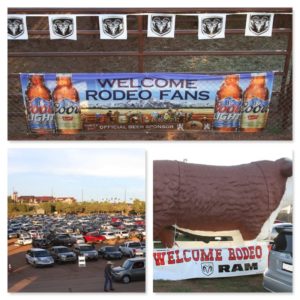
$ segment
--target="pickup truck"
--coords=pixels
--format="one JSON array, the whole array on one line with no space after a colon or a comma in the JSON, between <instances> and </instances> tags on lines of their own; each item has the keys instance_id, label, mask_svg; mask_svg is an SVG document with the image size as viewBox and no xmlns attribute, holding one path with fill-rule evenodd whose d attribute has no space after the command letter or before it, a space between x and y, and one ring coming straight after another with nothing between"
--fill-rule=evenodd
<instances>
[{"instance_id":1,"label":"pickup truck","mask_svg":"<svg viewBox=\"0 0 300 300\"><path fill-rule=\"evenodd\" d=\"M121 251L124 256L132 257L139 256L145 256L145 247L139 242L131 241L123 243L119 246L119 250Z\"/></svg>"}]
</instances>

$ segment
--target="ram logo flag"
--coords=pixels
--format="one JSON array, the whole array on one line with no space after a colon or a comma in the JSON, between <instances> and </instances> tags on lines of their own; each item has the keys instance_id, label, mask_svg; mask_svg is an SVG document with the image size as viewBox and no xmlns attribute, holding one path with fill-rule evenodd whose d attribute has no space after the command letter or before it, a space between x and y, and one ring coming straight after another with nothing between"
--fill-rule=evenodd
<instances>
[{"instance_id":1,"label":"ram logo flag","mask_svg":"<svg viewBox=\"0 0 300 300\"><path fill-rule=\"evenodd\" d=\"M28 34L26 20L26 16L22 15L8 15L7 23L8 27L7 29L8 31L8 39L13 40L18 40L16 39L23 40L27 40L28 38Z\"/></svg>"},{"instance_id":2,"label":"ram logo flag","mask_svg":"<svg viewBox=\"0 0 300 300\"><path fill-rule=\"evenodd\" d=\"M274 14L259 13L248 13L247 16L246 26L245 33L246 36L267 36L271 37L272 36L272 32L273 24Z\"/></svg>"},{"instance_id":3,"label":"ram logo flag","mask_svg":"<svg viewBox=\"0 0 300 300\"><path fill-rule=\"evenodd\" d=\"M212 39L225 38L226 16L226 14L214 15L204 14L200 14L202 15L198 15L198 38L199 40L206 39Z\"/></svg>"},{"instance_id":4,"label":"ram logo flag","mask_svg":"<svg viewBox=\"0 0 300 300\"><path fill-rule=\"evenodd\" d=\"M148 16L148 25L147 36L150 37L174 38L175 32L175 15L165 14L164 15L160 14L151 14L149 15Z\"/></svg>"},{"instance_id":5,"label":"ram logo flag","mask_svg":"<svg viewBox=\"0 0 300 300\"><path fill-rule=\"evenodd\" d=\"M77 39L76 16L72 15L53 15L49 16L49 23L50 39L64 39L77 40Z\"/></svg>"},{"instance_id":6,"label":"ram logo flag","mask_svg":"<svg viewBox=\"0 0 300 300\"><path fill-rule=\"evenodd\" d=\"M100 15L99 17L100 39L127 39L127 16L125 15Z\"/></svg>"}]
</instances>

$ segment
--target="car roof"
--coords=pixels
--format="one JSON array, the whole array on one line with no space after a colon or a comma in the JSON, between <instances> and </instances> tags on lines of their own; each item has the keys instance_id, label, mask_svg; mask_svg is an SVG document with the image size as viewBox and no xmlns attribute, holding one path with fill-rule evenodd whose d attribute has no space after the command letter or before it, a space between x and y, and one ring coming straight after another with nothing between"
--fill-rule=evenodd
<instances>
[{"instance_id":1,"label":"car roof","mask_svg":"<svg viewBox=\"0 0 300 300\"><path fill-rule=\"evenodd\" d=\"M133 258L129 258L128 260L133 262L140 261L145 261L145 258L140 258L137 257Z\"/></svg>"},{"instance_id":2,"label":"car roof","mask_svg":"<svg viewBox=\"0 0 300 300\"><path fill-rule=\"evenodd\" d=\"M76 247L89 246L93 246L90 244L78 244L80 245L76 245Z\"/></svg>"},{"instance_id":3,"label":"car roof","mask_svg":"<svg viewBox=\"0 0 300 300\"><path fill-rule=\"evenodd\" d=\"M53 246L52 249L66 248L68 249L68 247L64 246Z\"/></svg>"},{"instance_id":4,"label":"car roof","mask_svg":"<svg viewBox=\"0 0 300 300\"><path fill-rule=\"evenodd\" d=\"M38 248L32 248L29 250L35 252L42 251L48 251L46 249Z\"/></svg>"}]
</instances>

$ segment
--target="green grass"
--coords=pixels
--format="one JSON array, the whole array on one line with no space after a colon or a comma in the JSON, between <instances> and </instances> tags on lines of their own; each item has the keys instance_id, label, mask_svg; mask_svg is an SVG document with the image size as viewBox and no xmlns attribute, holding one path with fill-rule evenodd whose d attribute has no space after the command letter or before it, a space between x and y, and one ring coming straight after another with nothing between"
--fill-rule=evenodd
<instances>
[{"instance_id":1,"label":"green grass","mask_svg":"<svg viewBox=\"0 0 300 300\"><path fill-rule=\"evenodd\" d=\"M263 293L267 291L262 288L263 275L254 275L252 276L244 276L224 278L204 279L194 279L175 281L166 281L158 280L154 281L154 292L184 293L199 292L206 292L219 293L235 293L233 292L244 293L252 292L259 293Z\"/></svg>"}]
</instances>

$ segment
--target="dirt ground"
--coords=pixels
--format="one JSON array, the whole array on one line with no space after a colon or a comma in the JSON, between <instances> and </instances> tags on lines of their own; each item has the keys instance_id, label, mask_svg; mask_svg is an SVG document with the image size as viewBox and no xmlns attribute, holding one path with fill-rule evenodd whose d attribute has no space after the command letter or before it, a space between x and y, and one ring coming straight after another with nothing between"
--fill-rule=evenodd
<instances>
[{"instance_id":1,"label":"dirt ground","mask_svg":"<svg viewBox=\"0 0 300 300\"><path fill-rule=\"evenodd\" d=\"M87 261L87 267L78 267L78 263L74 264L70 263L61 265L55 264L54 267L40 268L34 268L30 265L26 264L25 259L25 254L27 250L31 248L31 245L21 246L14 246L15 239L11 239L8 244L8 262L13 266L13 272L8 272L8 292L14 293L23 292L103 292L104 282L104 268L106 264L106 260L101 258L97 261ZM118 283L114 282L114 289L113 293L136 292L142 293L145 292L145 281L136 281L128 284ZM115 267L121 265L126 258L114 262ZM100 245L96 245L97 250Z\"/></svg>"},{"instance_id":2,"label":"dirt ground","mask_svg":"<svg viewBox=\"0 0 300 300\"><path fill-rule=\"evenodd\" d=\"M228 292L232 293L237 292L239 293L252 292L262 293L267 291L263 289L262 284L263 279L263 275L255 275L251 276L245 276L225 278L205 279L194 279L178 281L163 281L159 280L154 282L153 287L155 293L163 293L167 292L182 293L196 292L211 293L221 293Z\"/></svg>"}]
</instances>

